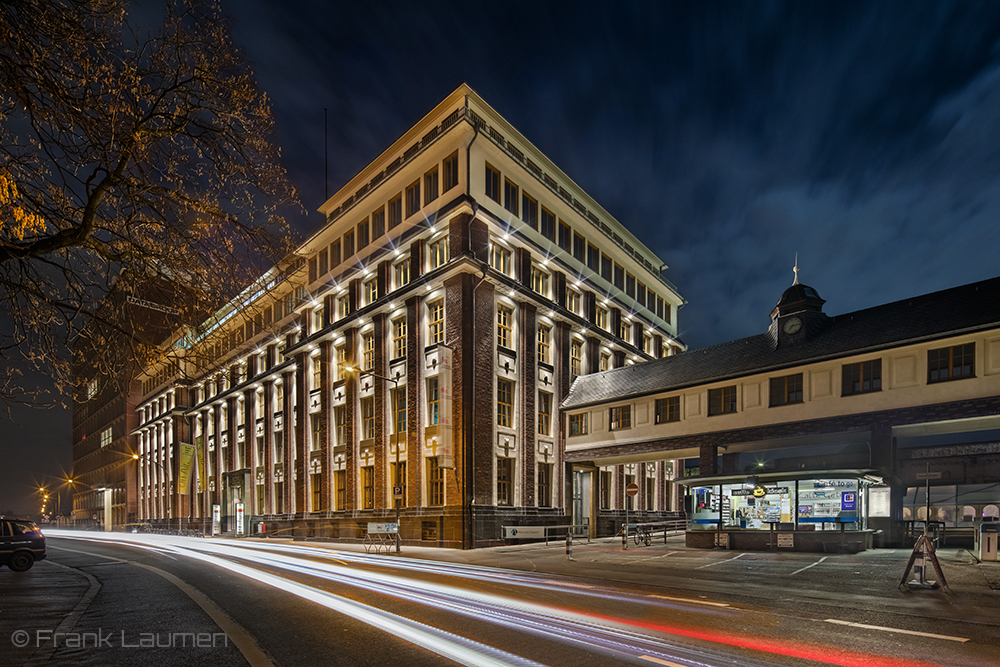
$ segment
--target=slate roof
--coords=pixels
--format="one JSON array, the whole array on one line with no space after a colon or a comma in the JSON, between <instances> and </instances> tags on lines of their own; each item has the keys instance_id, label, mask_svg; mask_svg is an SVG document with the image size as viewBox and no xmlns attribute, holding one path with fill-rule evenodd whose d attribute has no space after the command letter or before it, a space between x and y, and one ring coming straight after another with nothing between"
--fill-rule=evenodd
<instances>
[{"instance_id":1,"label":"slate roof","mask_svg":"<svg viewBox=\"0 0 1000 667\"><path fill-rule=\"evenodd\" d=\"M681 389L766 372L777 371L823 360L878 351L913 343L959 335L1000 326L1000 277L991 279L828 318L825 325L806 340L796 344L776 346L774 332L769 332L630 366L577 377L561 406L565 410Z\"/></svg>"}]
</instances>

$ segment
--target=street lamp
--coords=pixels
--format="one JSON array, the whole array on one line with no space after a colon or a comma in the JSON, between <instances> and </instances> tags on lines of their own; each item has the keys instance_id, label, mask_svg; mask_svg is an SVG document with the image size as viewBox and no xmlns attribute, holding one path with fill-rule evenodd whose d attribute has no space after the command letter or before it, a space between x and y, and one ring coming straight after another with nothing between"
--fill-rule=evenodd
<instances>
[{"instance_id":1,"label":"street lamp","mask_svg":"<svg viewBox=\"0 0 1000 667\"><path fill-rule=\"evenodd\" d=\"M393 402L392 411L393 434L395 447L395 481L393 491L393 496L396 513L396 534L395 541L397 554L401 553L400 520L401 505L402 499L396 497L395 488L402 488L402 483L400 478L399 429L396 423L397 406ZM385 381L392 382L394 387L392 396L394 402L399 400L398 386L401 375L397 372L396 377L389 377L378 374L371 370L362 370L345 364L344 368L345 372L356 374L358 378L369 376Z\"/></svg>"}]
</instances>

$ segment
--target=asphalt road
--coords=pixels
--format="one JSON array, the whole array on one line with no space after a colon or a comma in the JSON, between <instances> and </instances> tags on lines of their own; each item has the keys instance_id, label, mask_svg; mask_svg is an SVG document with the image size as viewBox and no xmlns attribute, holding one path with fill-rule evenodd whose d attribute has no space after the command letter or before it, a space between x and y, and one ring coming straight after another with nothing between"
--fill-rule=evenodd
<instances>
[{"instance_id":1,"label":"asphalt road","mask_svg":"<svg viewBox=\"0 0 1000 667\"><path fill-rule=\"evenodd\" d=\"M939 551L949 590L898 589L909 552L879 549L858 554L749 553L685 549L680 536L623 551L617 540L575 544L571 561L562 545L531 545L464 551L405 547L402 556L366 554L360 546L306 542L196 539L48 531L49 558L23 574L0 569L0 666L15 665L355 665L504 665L659 664L677 667L835 664L846 667L997 666L1000 661L1000 564L978 564L966 550Z\"/></svg>"}]
</instances>

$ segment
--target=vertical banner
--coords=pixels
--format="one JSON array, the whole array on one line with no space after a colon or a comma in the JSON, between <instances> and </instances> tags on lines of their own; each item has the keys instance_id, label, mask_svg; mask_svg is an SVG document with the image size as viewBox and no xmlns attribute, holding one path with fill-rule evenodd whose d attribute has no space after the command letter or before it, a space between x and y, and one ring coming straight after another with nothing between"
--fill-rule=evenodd
<instances>
[{"instance_id":1,"label":"vertical banner","mask_svg":"<svg viewBox=\"0 0 1000 667\"><path fill-rule=\"evenodd\" d=\"M198 436L195 440L195 444L197 452L197 474L198 492L200 493L205 490L203 486L205 477L205 457L203 436Z\"/></svg>"},{"instance_id":2,"label":"vertical banner","mask_svg":"<svg viewBox=\"0 0 1000 667\"><path fill-rule=\"evenodd\" d=\"M212 506L212 536L217 535L221 533L221 506L216 504Z\"/></svg>"},{"instance_id":3,"label":"vertical banner","mask_svg":"<svg viewBox=\"0 0 1000 667\"><path fill-rule=\"evenodd\" d=\"M453 375L452 366L452 351L450 347L439 345L438 350L439 374L440 432L440 442L438 458L438 465L443 468L454 468L453 453L453 438L452 419L453 415L452 388Z\"/></svg>"},{"instance_id":4,"label":"vertical banner","mask_svg":"<svg viewBox=\"0 0 1000 667\"><path fill-rule=\"evenodd\" d=\"M188 494L190 488L191 478L191 470L196 448L192 444L179 443L180 454L179 459L178 490L178 494Z\"/></svg>"},{"instance_id":5,"label":"vertical banner","mask_svg":"<svg viewBox=\"0 0 1000 667\"><path fill-rule=\"evenodd\" d=\"M241 537L244 533L244 503L236 503L236 535Z\"/></svg>"}]
</instances>

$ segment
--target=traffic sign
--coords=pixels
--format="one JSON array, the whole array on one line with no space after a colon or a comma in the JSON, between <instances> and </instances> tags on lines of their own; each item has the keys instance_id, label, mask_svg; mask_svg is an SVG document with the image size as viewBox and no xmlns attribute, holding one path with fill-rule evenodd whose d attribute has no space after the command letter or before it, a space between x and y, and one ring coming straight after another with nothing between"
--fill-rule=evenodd
<instances>
[{"instance_id":1,"label":"traffic sign","mask_svg":"<svg viewBox=\"0 0 1000 667\"><path fill-rule=\"evenodd\" d=\"M942 478L942 471L929 471L927 472L920 472L916 473L916 480L937 480Z\"/></svg>"},{"instance_id":2,"label":"traffic sign","mask_svg":"<svg viewBox=\"0 0 1000 667\"><path fill-rule=\"evenodd\" d=\"M631 497L633 497L637 495L639 491L639 486L635 483L630 483L626 488L626 494Z\"/></svg>"},{"instance_id":3,"label":"traffic sign","mask_svg":"<svg viewBox=\"0 0 1000 667\"><path fill-rule=\"evenodd\" d=\"M403 486L393 486L393 499L403 499Z\"/></svg>"}]
</instances>

